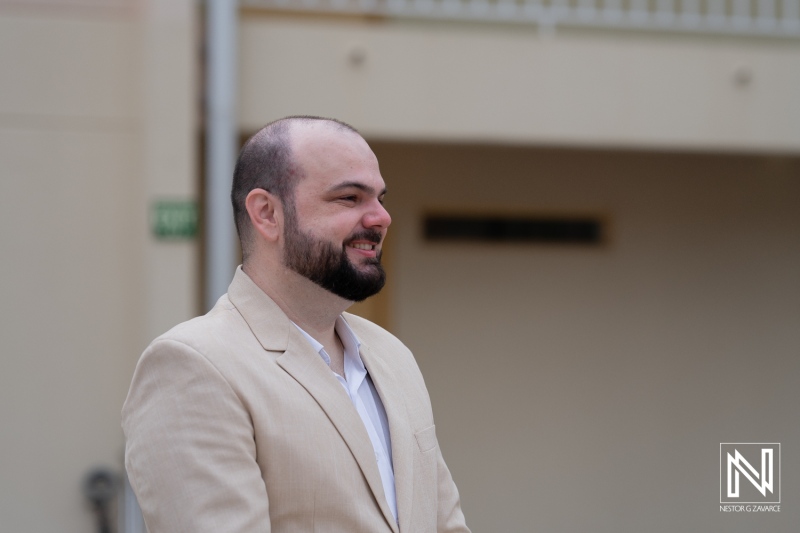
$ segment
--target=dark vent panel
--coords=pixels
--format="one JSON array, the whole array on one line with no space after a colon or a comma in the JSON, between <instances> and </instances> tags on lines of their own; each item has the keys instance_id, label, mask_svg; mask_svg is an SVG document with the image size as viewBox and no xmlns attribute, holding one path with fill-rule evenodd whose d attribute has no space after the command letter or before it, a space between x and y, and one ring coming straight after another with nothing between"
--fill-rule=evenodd
<instances>
[{"instance_id":1,"label":"dark vent panel","mask_svg":"<svg viewBox=\"0 0 800 533\"><path fill-rule=\"evenodd\" d=\"M427 215L424 221L425 238L434 241L459 241L516 243L579 244L583 245L598 244L602 242L602 225L599 219L587 217L575 217L533 216L523 217L501 216Z\"/></svg>"}]
</instances>

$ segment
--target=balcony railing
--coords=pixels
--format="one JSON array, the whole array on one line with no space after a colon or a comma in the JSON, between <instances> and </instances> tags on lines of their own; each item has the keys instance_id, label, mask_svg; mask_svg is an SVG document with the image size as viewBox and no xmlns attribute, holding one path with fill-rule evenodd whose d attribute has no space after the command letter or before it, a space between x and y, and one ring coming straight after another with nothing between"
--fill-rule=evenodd
<instances>
[{"instance_id":1,"label":"balcony railing","mask_svg":"<svg viewBox=\"0 0 800 533\"><path fill-rule=\"evenodd\" d=\"M800 0L242 0L242 6L275 10L374 15L392 18L409 18L535 25L544 30L551 30L558 27L576 27L677 32L791 38L800 38Z\"/></svg>"}]
</instances>

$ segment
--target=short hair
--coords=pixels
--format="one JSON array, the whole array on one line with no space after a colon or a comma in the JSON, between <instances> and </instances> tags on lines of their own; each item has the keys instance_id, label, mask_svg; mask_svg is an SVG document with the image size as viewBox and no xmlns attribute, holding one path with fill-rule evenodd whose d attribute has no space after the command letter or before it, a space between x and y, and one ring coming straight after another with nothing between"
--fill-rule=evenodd
<instances>
[{"instance_id":1,"label":"short hair","mask_svg":"<svg viewBox=\"0 0 800 533\"><path fill-rule=\"evenodd\" d=\"M247 259L251 246L251 232L245 202L248 194L254 189L260 188L268 191L277 196L289 209L293 204L293 195L295 186L302 171L293 157L290 139L290 124L317 121L325 121L342 130L359 133L354 127L338 119L307 115L295 115L279 119L267 124L247 140L239 154L234 171L231 195L234 219L242 250L243 259Z\"/></svg>"}]
</instances>

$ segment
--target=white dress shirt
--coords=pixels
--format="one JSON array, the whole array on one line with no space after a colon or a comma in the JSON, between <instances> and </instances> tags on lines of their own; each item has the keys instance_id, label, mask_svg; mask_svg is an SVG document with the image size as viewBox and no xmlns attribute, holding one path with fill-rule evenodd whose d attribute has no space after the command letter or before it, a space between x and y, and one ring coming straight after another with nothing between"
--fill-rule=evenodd
<instances>
[{"instance_id":1,"label":"white dress shirt","mask_svg":"<svg viewBox=\"0 0 800 533\"><path fill-rule=\"evenodd\" d=\"M345 390L356 409L365 426L375 453L385 495L395 521L397 521L397 505L391 451L391 443L387 416L382 402L362 361L359 353L360 342L345 320L340 315L335 322L335 330L343 345L344 351L344 371L347 379L334 372L333 373ZM295 323L298 330L304 335L329 367L331 361L323 346Z\"/></svg>"}]
</instances>

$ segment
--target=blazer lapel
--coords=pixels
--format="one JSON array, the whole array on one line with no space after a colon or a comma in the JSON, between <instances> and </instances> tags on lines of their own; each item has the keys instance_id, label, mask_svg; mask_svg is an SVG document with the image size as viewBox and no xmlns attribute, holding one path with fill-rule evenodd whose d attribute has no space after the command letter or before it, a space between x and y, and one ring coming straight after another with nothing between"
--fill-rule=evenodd
<instances>
[{"instance_id":1,"label":"blazer lapel","mask_svg":"<svg viewBox=\"0 0 800 533\"><path fill-rule=\"evenodd\" d=\"M379 471L376 464L374 451L364 424L346 393L329 368L296 328L292 327L286 352L277 359L277 363L306 389L328 416L353 454L363 473L373 494L390 526L397 532L397 527L386 500Z\"/></svg>"},{"instance_id":2,"label":"blazer lapel","mask_svg":"<svg viewBox=\"0 0 800 533\"><path fill-rule=\"evenodd\" d=\"M401 531L406 531L410 520L411 507L413 492L413 447L417 445L408 418L403 392L390 370L380 357L375 354L376 349L362 343L360 352L365 366L370 375L383 404L388 417L392 454L392 458L395 481L399 526Z\"/></svg>"},{"instance_id":3,"label":"blazer lapel","mask_svg":"<svg viewBox=\"0 0 800 533\"><path fill-rule=\"evenodd\" d=\"M385 518L395 533L399 530L387 503L371 443L363 422L344 389L318 354L273 300L268 297L239 267L229 288L228 297L241 314L264 349L270 351L283 352L277 359L277 363L300 384L312 396L334 425L355 458Z\"/></svg>"}]
</instances>

